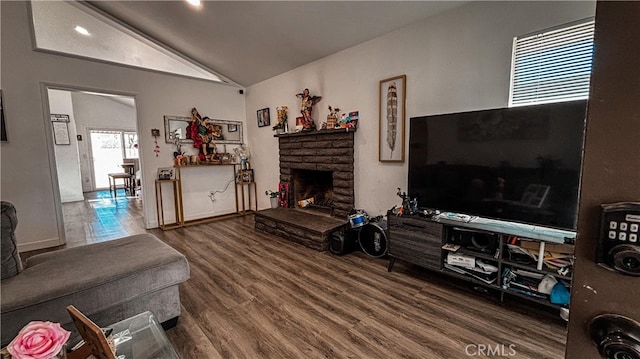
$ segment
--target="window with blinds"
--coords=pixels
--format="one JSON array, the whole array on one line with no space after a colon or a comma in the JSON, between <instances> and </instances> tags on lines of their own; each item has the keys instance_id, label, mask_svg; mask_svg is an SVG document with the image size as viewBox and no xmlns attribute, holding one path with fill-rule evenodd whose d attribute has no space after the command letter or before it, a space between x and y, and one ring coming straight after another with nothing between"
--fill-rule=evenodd
<instances>
[{"instance_id":1,"label":"window with blinds","mask_svg":"<svg viewBox=\"0 0 640 359\"><path fill-rule=\"evenodd\" d=\"M594 22L592 18L558 28L550 29L534 34L515 38L513 47L512 68L509 102L509 106L517 106L544 103L568 101L588 98L592 63Z\"/></svg>"}]
</instances>

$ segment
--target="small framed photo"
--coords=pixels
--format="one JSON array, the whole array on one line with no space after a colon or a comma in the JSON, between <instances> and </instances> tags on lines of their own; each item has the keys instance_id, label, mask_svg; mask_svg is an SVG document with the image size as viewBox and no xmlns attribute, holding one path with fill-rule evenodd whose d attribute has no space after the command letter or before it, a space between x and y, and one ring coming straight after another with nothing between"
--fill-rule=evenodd
<instances>
[{"instance_id":1,"label":"small framed photo","mask_svg":"<svg viewBox=\"0 0 640 359\"><path fill-rule=\"evenodd\" d=\"M304 127L304 117L299 116L301 117L296 117L296 132L301 132Z\"/></svg>"},{"instance_id":2,"label":"small framed photo","mask_svg":"<svg viewBox=\"0 0 640 359\"><path fill-rule=\"evenodd\" d=\"M228 124L228 132L237 132L238 130L238 126L235 124Z\"/></svg>"},{"instance_id":3,"label":"small framed photo","mask_svg":"<svg viewBox=\"0 0 640 359\"><path fill-rule=\"evenodd\" d=\"M265 108L257 111L257 117L258 127L270 126L270 117L269 108Z\"/></svg>"},{"instance_id":4,"label":"small framed photo","mask_svg":"<svg viewBox=\"0 0 640 359\"><path fill-rule=\"evenodd\" d=\"M237 182L241 183L246 182L254 182L254 180L253 169L243 169L239 170L238 175Z\"/></svg>"},{"instance_id":5,"label":"small framed photo","mask_svg":"<svg viewBox=\"0 0 640 359\"><path fill-rule=\"evenodd\" d=\"M176 179L176 175L175 168L171 167L164 167L162 168L158 168L157 173L158 180L174 180Z\"/></svg>"}]
</instances>

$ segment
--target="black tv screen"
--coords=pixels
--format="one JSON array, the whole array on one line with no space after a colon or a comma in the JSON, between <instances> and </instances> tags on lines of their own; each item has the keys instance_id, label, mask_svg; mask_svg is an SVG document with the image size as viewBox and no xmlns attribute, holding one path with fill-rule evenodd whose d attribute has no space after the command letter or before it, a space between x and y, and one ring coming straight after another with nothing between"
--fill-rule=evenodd
<instances>
[{"instance_id":1,"label":"black tv screen","mask_svg":"<svg viewBox=\"0 0 640 359\"><path fill-rule=\"evenodd\" d=\"M586 101L568 102L417 117L410 118L408 194L418 199L418 207L564 229L575 230L586 106Z\"/></svg>"}]
</instances>

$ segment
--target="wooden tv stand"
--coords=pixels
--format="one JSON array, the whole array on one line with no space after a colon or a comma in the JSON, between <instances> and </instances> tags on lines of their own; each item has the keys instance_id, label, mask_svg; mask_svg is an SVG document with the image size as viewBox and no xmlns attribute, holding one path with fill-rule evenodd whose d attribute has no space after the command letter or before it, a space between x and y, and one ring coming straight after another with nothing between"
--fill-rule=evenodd
<instances>
[{"instance_id":1,"label":"wooden tv stand","mask_svg":"<svg viewBox=\"0 0 640 359\"><path fill-rule=\"evenodd\" d=\"M564 244L566 238L575 239L575 232L565 231L500 221L482 220L475 222L436 221L417 215L409 215L397 216L389 211L387 215L388 229L388 253L390 257L388 271L391 271L395 263L399 259L458 279L467 281L487 289L491 289L498 293L502 302L507 294L559 309L567 306L551 303L549 298L537 297L535 293L526 294L523 290L512 285L507 286L504 275L510 272L525 272L541 276L549 274L568 288L571 284L571 271L566 276L550 268L541 261L529 263L522 262L522 258L517 258L509 248L509 243L514 237L523 240L521 248L533 250L537 246L536 252L554 251L573 252L573 244ZM475 277L467 273L458 272L459 267L451 267L447 262L447 256L450 252L472 257L498 269L495 279ZM442 248L447 244L460 246L455 252Z\"/></svg>"}]
</instances>

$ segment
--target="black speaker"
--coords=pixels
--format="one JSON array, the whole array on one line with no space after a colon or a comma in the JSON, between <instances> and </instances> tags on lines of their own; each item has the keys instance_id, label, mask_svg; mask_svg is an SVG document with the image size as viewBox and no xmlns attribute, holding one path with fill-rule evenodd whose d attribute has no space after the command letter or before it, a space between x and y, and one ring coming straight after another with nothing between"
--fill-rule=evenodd
<instances>
[{"instance_id":1,"label":"black speaker","mask_svg":"<svg viewBox=\"0 0 640 359\"><path fill-rule=\"evenodd\" d=\"M350 253L354 251L358 247L357 238L357 232L346 228L342 228L331 233L329 237L329 250L334 254L338 255L342 255Z\"/></svg>"},{"instance_id":2,"label":"black speaker","mask_svg":"<svg viewBox=\"0 0 640 359\"><path fill-rule=\"evenodd\" d=\"M495 235L461 230L451 230L447 241L452 244L457 244L470 250L492 255L496 252L498 244L498 239Z\"/></svg>"}]
</instances>

